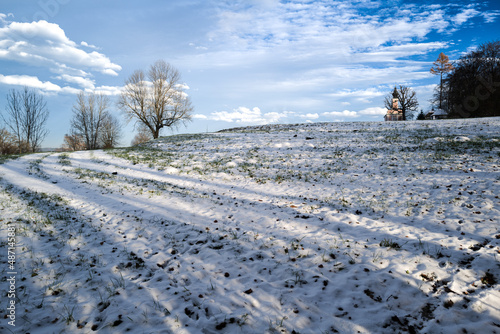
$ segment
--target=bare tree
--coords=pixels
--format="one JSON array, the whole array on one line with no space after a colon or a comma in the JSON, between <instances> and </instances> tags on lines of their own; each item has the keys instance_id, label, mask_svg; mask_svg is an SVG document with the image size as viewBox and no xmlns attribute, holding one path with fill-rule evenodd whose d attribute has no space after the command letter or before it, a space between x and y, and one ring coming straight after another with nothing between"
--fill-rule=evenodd
<instances>
[{"instance_id":1,"label":"bare tree","mask_svg":"<svg viewBox=\"0 0 500 334\"><path fill-rule=\"evenodd\" d=\"M121 137L121 125L118 119L113 115L108 113L107 117L104 120L102 124L102 129L100 132L100 139L101 147L106 149L115 147L119 145L119 141Z\"/></svg>"},{"instance_id":2,"label":"bare tree","mask_svg":"<svg viewBox=\"0 0 500 334\"><path fill-rule=\"evenodd\" d=\"M415 111L417 111L418 107L418 101L416 97L416 92L410 88L406 86L400 85L399 88L395 88L394 92L397 93L397 97L403 114L403 120L412 119L414 116ZM392 101L393 95L393 91L385 97L384 102L386 109L393 109Z\"/></svg>"},{"instance_id":3,"label":"bare tree","mask_svg":"<svg viewBox=\"0 0 500 334\"><path fill-rule=\"evenodd\" d=\"M179 72L169 64L162 60L159 60L152 65L147 74L147 78L143 71L139 70L135 71L125 82L125 86L121 94L118 104L119 108L126 114L128 122L134 119L138 122L143 124L151 133L153 138L158 138L162 128L176 126L180 123L191 120L191 113L193 109L189 98L185 92L185 86L181 82L181 78Z\"/></svg>"},{"instance_id":4,"label":"bare tree","mask_svg":"<svg viewBox=\"0 0 500 334\"><path fill-rule=\"evenodd\" d=\"M7 96L7 106L6 110L8 119L3 116L4 121L12 131L13 135L15 136L19 153L22 153L22 143L24 139L24 136L22 128L23 118L21 97L19 93L14 90L10 90Z\"/></svg>"},{"instance_id":5,"label":"bare tree","mask_svg":"<svg viewBox=\"0 0 500 334\"><path fill-rule=\"evenodd\" d=\"M44 98L36 92L25 87L22 91L11 90L7 96L7 118L3 117L4 121L12 131L17 141L17 145L19 149L19 153L26 151L36 152L47 135L49 131L44 127L49 115Z\"/></svg>"},{"instance_id":6,"label":"bare tree","mask_svg":"<svg viewBox=\"0 0 500 334\"><path fill-rule=\"evenodd\" d=\"M83 136L80 135L74 132L69 133L71 134L65 134L64 139L63 150L76 151L80 150L84 150L86 146L85 143Z\"/></svg>"},{"instance_id":7,"label":"bare tree","mask_svg":"<svg viewBox=\"0 0 500 334\"><path fill-rule=\"evenodd\" d=\"M71 121L71 129L73 133L81 136L84 138L86 149L95 149L99 148L100 140L100 133L106 120L109 116L108 109L109 103L109 99L105 94L93 92L86 94L82 91L77 96L76 104L73 107L73 117Z\"/></svg>"},{"instance_id":8,"label":"bare tree","mask_svg":"<svg viewBox=\"0 0 500 334\"><path fill-rule=\"evenodd\" d=\"M134 138L131 143L131 146L136 146L147 142L153 139L151 133L148 128L143 125L140 125L139 128L138 132Z\"/></svg>"}]
</instances>

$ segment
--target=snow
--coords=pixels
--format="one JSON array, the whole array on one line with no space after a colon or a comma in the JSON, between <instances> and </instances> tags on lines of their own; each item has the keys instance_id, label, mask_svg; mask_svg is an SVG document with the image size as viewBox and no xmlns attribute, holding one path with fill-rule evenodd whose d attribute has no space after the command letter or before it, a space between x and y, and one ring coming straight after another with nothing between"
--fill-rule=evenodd
<instances>
[{"instance_id":1,"label":"snow","mask_svg":"<svg viewBox=\"0 0 500 334\"><path fill-rule=\"evenodd\" d=\"M470 138L465 136L458 136L454 138L454 141L461 142L471 141L470 140Z\"/></svg>"},{"instance_id":2,"label":"snow","mask_svg":"<svg viewBox=\"0 0 500 334\"><path fill-rule=\"evenodd\" d=\"M500 118L380 123L324 123L251 127L218 133L164 137L142 148L25 155L0 165L0 205L2 265L0 288L4 297L8 291L7 246L8 226L16 226L16 299L15 328L8 324L7 298L2 298L0 332L29 333L395 333L500 333L499 252Z\"/></svg>"}]
</instances>

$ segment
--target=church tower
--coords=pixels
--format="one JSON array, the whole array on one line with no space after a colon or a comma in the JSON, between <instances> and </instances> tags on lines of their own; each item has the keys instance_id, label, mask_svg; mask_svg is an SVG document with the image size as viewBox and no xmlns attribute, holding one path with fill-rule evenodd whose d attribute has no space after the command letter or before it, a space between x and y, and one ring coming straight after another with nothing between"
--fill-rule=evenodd
<instances>
[{"instance_id":1,"label":"church tower","mask_svg":"<svg viewBox=\"0 0 500 334\"><path fill-rule=\"evenodd\" d=\"M402 109L399 108L399 96L396 86L392 94L392 108L388 110L387 109L387 113L384 117L385 121L402 121L403 119L403 114Z\"/></svg>"},{"instance_id":2,"label":"church tower","mask_svg":"<svg viewBox=\"0 0 500 334\"><path fill-rule=\"evenodd\" d=\"M392 96L393 94L392 103L392 110L398 110L399 108L398 109L399 102L397 88L395 87Z\"/></svg>"}]
</instances>

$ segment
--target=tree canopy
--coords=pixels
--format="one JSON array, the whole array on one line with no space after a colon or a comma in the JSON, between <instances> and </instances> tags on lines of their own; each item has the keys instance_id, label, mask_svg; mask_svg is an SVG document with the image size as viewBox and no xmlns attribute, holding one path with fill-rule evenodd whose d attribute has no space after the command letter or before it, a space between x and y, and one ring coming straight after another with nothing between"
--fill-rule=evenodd
<instances>
[{"instance_id":1,"label":"tree canopy","mask_svg":"<svg viewBox=\"0 0 500 334\"><path fill-rule=\"evenodd\" d=\"M120 96L118 103L119 108L124 112L128 120L135 120L150 130L153 138L158 138L161 129L176 126L180 123L188 121L191 119L192 108L190 99L185 92L186 86L182 83L180 74L174 67L162 60L159 60L152 65L146 75L142 70L135 71L125 82L125 86Z\"/></svg>"},{"instance_id":2,"label":"tree canopy","mask_svg":"<svg viewBox=\"0 0 500 334\"><path fill-rule=\"evenodd\" d=\"M495 41L480 45L477 49L461 57L455 64L454 70L450 73L446 79L446 84L448 88L447 100L450 107L449 116L459 118L500 116L500 41Z\"/></svg>"}]
</instances>

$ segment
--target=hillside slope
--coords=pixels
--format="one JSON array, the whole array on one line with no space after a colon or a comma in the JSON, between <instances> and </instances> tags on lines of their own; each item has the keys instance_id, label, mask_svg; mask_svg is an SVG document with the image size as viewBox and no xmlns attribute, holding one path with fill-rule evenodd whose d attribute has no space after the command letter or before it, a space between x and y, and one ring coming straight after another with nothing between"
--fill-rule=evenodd
<instances>
[{"instance_id":1,"label":"hillside slope","mask_svg":"<svg viewBox=\"0 0 500 334\"><path fill-rule=\"evenodd\" d=\"M500 118L452 121L381 123L336 123L264 126L234 129L218 133L164 137L141 148L27 155L0 165L1 293L11 290L10 271L15 273L15 297L2 298L2 306L15 301L15 328L9 324L11 312L5 306L0 309L0 332L63 333L403 333L500 333L499 282L500 235ZM15 228L15 263L7 266L9 235Z\"/></svg>"}]
</instances>

